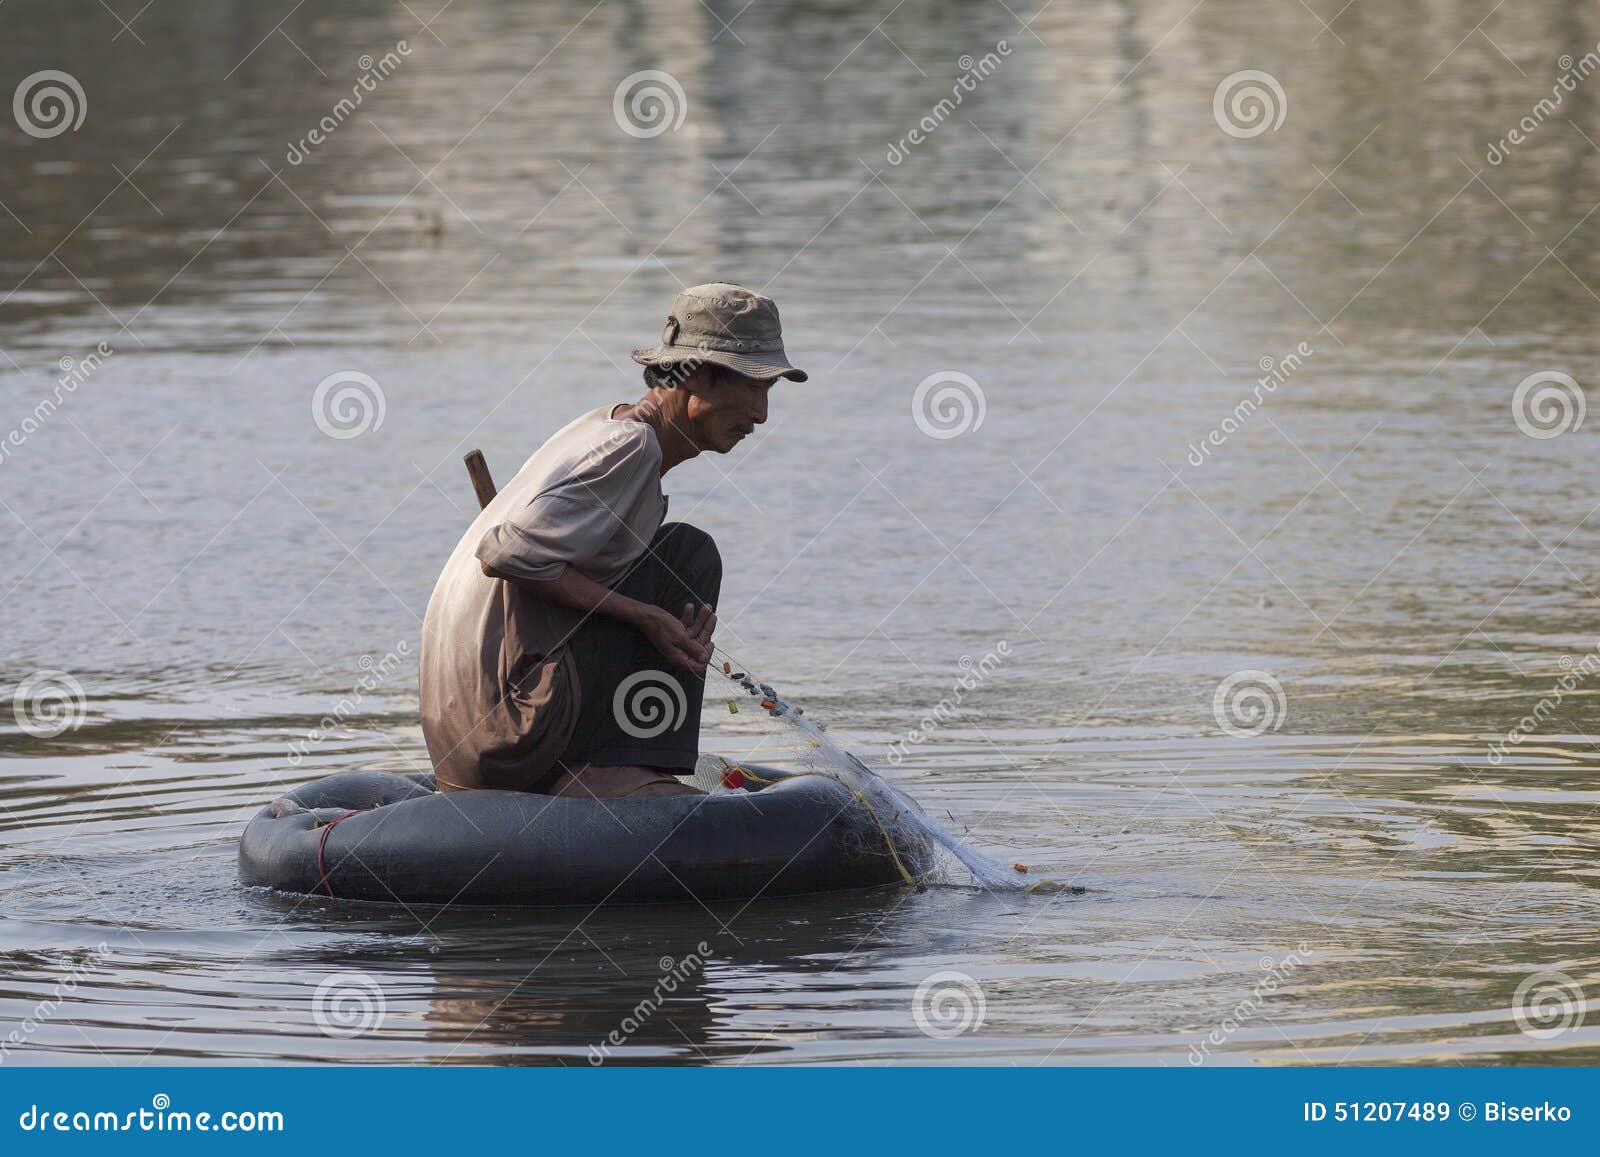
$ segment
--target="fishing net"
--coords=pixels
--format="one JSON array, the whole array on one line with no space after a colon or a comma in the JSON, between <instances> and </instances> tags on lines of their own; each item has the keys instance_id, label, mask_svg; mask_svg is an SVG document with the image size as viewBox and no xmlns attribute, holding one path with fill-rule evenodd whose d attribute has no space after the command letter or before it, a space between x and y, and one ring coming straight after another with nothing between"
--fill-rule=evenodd
<instances>
[{"instance_id":1,"label":"fishing net","mask_svg":"<svg viewBox=\"0 0 1600 1157\"><path fill-rule=\"evenodd\" d=\"M771 687L736 669L729 660L722 665L723 674L760 702L761 707L793 729L802 743L800 754L808 772L830 777L853 791L896 851L914 862L925 858L914 854L924 846L934 845L944 850L966 868L980 886L989 890L1024 890L1037 885L1021 871L1005 866L976 850L926 814L920 806L836 742L821 725L806 717L803 711L781 699Z\"/></svg>"}]
</instances>

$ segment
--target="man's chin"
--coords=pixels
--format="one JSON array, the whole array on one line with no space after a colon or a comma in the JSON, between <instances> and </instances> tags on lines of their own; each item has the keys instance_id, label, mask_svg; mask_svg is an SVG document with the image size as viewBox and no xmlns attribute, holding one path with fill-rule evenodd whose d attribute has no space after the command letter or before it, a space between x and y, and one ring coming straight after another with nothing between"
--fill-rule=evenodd
<instances>
[{"instance_id":1,"label":"man's chin","mask_svg":"<svg viewBox=\"0 0 1600 1157\"><path fill-rule=\"evenodd\" d=\"M699 452L713 452L721 454L729 453L748 437L744 433L736 431L728 434L713 443L709 438L703 443L698 445Z\"/></svg>"}]
</instances>

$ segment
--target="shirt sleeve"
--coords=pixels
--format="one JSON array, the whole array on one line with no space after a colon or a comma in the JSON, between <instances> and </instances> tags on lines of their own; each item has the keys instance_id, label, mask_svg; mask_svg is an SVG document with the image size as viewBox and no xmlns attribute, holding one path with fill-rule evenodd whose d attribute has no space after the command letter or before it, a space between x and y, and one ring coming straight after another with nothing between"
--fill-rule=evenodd
<instances>
[{"instance_id":1,"label":"shirt sleeve","mask_svg":"<svg viewBox=\"0 0 1600 1157\"><path fill-rule=\"evenodd\" d=\"M628 516L645 497L654 473L660 470L642 439L624 445L565 480L549 488L485 532L475 551L478 559L506 577L536 581L556 580L567 564L583 571L628 523Z\"/></svg>"}]
</instances>

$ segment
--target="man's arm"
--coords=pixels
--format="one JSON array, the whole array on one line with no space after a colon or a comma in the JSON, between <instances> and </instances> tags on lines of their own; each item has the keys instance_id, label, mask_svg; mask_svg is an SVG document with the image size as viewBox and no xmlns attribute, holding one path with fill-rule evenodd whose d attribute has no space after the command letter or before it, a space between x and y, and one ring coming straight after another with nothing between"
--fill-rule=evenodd
<instances>
[{"instance_id":1,"label":"man's arm","mask_svg":"<svg viewBox=\"0 0 1600 1157\"><path fill-rule=\"evenodd\" d=\"M481 562L484 575L512 583L538 597L585 612L601 613L620 619L638 629L669 662L702 675L711 657L711 640L716 620L714 609L704 605L697 609L686 603L681 616L675 616L662 608L618 593L588 578L568 564L555 579L543 581L510 577Z\"/></svg>"}]
</instances>

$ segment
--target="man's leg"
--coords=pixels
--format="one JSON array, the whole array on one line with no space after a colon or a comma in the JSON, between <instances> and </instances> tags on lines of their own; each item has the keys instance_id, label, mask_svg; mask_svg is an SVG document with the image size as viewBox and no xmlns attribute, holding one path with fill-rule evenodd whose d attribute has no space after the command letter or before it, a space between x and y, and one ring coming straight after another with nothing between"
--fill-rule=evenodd
<instances>
[{"instance_id":1,"label":"man's leg","mask_svg":"<svg viewBox=\"0 0 1600 1157\"><path fill-rule=\"evenodd\" d=\"M608 615L590 616L570 640L581 687L581 712L569 746L559 763L561 775L550 790L555 794L638 795L695 793L696 789L670 778L692 774L699 754L699 734L704 678L671 666L637 629ZM714 606L720 592L721 560L713 539L689 524L669 523L661 527L648 549L613 589L680 615L685 604Z\"/></svg>"}]
</instances>

